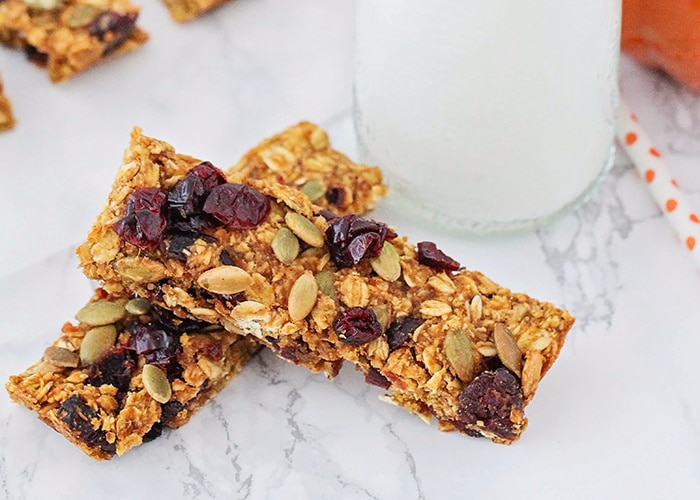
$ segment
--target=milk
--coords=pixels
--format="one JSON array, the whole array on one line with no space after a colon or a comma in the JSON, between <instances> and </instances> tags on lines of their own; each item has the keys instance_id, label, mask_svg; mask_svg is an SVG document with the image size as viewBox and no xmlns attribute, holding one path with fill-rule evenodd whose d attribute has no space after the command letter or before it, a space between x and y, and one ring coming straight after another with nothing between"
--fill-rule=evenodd
<instances>
[{"instance_id":1,"label":"milk","mask_svg":"<svg viewBox=\"0 0 700 500\"><path fill-rule=\"evenodd\" d=\"M614 109L617 102L617 64L619 49L620 0L430 0L357 0L355 99L354 121L362 161L383 167L395 197L415 211L447 227L477 231L494 231L536 226L583 199L612 159Z\"/></svg>"}]
</instances>

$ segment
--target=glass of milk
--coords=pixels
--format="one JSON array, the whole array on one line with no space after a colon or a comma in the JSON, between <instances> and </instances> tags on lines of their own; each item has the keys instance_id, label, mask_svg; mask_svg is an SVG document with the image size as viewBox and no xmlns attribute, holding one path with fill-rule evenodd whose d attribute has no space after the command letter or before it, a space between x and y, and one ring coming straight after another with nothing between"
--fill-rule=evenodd
<instances>
[{"instance_id":1,"label":"glass of milk","mask_svg":"<svg viewBox=\"0 0 700 500\"><path fill-rule=\"evenodd\" d=\"M354 99L354 121L361 161L380 166L386 174L394 200L413 213L451 230L483 233L535 228L583 201L612 163L614 114L618 100L617 71L622 0L357 0Z\"/></svg>"}]
</instances>

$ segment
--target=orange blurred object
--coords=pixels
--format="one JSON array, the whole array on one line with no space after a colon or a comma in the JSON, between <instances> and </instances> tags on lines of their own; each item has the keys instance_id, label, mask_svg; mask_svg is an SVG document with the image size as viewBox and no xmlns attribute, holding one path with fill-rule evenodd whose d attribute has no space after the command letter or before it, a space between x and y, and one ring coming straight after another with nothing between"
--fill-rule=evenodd
<instances>
[{"instance_id":1,"label":"orange blurred object","mask_svg":"<svg viewBox=\"0 0 700 500\"><path fill-rule=\"evenodd\" d=\"M622 50L644 65L664 70L677 80L700 93L700 0L623 0L622 33Z\"/></svg>"}]
</instances>

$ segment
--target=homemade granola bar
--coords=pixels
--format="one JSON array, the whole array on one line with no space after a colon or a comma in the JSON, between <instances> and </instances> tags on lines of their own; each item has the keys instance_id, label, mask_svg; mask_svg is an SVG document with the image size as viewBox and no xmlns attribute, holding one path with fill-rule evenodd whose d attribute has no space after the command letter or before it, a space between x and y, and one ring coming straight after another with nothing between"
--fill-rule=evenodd
<instances>
[{"instance_id":1,"label":"homemade granola bar","mask_svg":"<svg viewBox=\"0 0 700 500\"><path fill-rule=\"evenodd\" d=\"M259 349L259 345L251 339L227 332L220 327L191 320L182 320L142 299L117 298L98 288L91 301L76 314L77 324L65 323L62 334L45 352L41 360L19 375L12 376L6 386L12 399L38 413L40 419L52 427L94 459L106 459L159 436L163 426L175 428L187 422L194 412L225 385Z\"/></svg>"},{"instance_id":2,"label":"homemade granola bar","mask_svg":"<svg viewBox=\"0 0 700 500\"><path fill-rule=\"evenodd\" d=\"M262 347L256 340L225 331L219 326L175 317L166 310L153 306L147 300L109 295L100 288L89 305L78 313L79 324L64 324L63 335L46 350L43 359L21 374L12 377L6 387L13 399L38 413L39 417L93 458L108 459L159 435L163 425L174 428L184 424L200 406L221 390L228 381ZM230 172L230 176L241 172L256 178L279 180L282 171L287 182L320 197L326 185L348 193L340 206L323 200L326 206L342 212L347 205L363 212L387 192L378 169L353 164L330 149L327 136L320 128L309 123L300 123L265 141L251 151ZM163 390L170 386L171 396L167 401L159 401L158 388L147 382L157 371L143 366L153 364L167 375L159 377ZM178 154L177 159L187 166L201 162ZM134 140L149 141L134 130ZM268 169L266 161L275 166L275 170ZM278 157L289 160L289 166Z\"/></svg>"},{"instance_id":3,"label":"homemade granola bar","mask_svg":"<svg viewBox=\"0 0 700 500\"><path fill-rule=\"evenodd\" d=\"M383 224L352 214L337 217L310 203L307 197L284 185L248 179L241 183L231 183L207 162L194 166L161 142L143 137L136 131L106 205L77 254L87 277L99 279L112 294L136 293L180 316L221 324L229 331L256 338L284 359L333 377L346 359L363 371L367 381L389 391L387 399L429 420L434 415L441 429L485 436L501 444L517 440L527 422L522 408L532 399L539 382L555 360L574 319L564 310L501 287L477 271L467 271L428 241L414 247ZM195 181L202 187L194 196L183 196ZM189 234L184 243L176 240L183 230Z\"/></svg>"},{"instance_id":4,"label":"homemade granola bar","mask_svg":"<svg viewBox=\"0 0 700 500\"><path fill-rule=\"evenodd\" d=\"M163 0L172 18L176 21L181 22L185 22L190 20L225 3L229 2L231 0Z\"/></svg>"},{"instance_id":5,"label":"homemade granola bar","mask_svg":"<svg viewBox=\"0 0 700 500\"><path fill-rule=\"evenodd\" d=\"M2 80L0 77L0 132L6 131L11 129L15 126L15 121L10 101L4 94L4 89Z\"/></svg>"},{"instance_id":6,"label":"homemade granola bar","mask_svg":"<svg viewBox=\"0 0 700 500\"><path fill-rule=\"evenodd\" d=\"M42 67L47 67L50 79L54 82L65 80L106 58L134 50L147 41L148 35L136 26L139 9L127 0L1 0L0 5L0 42L23 50L31 61Z\"/></svg>"}]
</instances>

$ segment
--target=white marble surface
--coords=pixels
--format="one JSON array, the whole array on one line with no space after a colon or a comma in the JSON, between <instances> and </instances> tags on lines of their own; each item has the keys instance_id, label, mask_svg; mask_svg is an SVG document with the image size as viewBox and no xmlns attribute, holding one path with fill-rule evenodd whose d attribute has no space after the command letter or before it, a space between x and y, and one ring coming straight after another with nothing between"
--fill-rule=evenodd
<instances>
[{"instance_id":1,"label":"white marble surface","mask_svg":"<svg viewBox=\"0 0 700 500\"><path fill-rule=\"evenodd\" d=\"M186 426L108 463L92 462L24 409L0 394L0 498L156 498L421 498L700 498L700 380L698 376L700 276L626 157L620 153L610 176L588 204L541 231L497 238L456 238L413 223L385 204L375 213L415 241L431 239L468 267L482 270L500 283L568 308L579 318L562 353L528 409L530 425L520 441L509 447L437 431L401 410L378 402L379 389L365 386L359 374L347 367L333 383L264 353ZM141 23L153 36L142 50L104 65L66 83L54 86L17 52L0 49L0 68L19 120L17 129L0 137L0 380L29 366L87 298L91 285L79 274L72 254L104 200L133 124L176 145L180 151L207 158L224 168L260 139L304 118L326 126L336 146L353 155L351 116L352 0L240 0L186 26L174 24L156 0L145 0ZM700 208L700 97L625 60L620 75L624 91L694 205Z\"/></svg>"}]
</instances>

